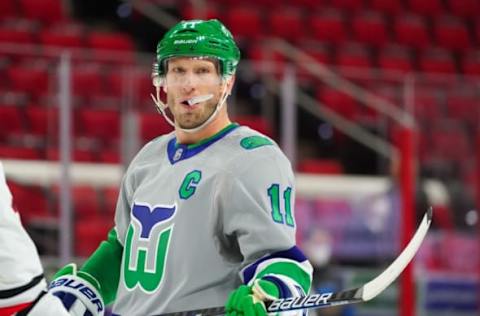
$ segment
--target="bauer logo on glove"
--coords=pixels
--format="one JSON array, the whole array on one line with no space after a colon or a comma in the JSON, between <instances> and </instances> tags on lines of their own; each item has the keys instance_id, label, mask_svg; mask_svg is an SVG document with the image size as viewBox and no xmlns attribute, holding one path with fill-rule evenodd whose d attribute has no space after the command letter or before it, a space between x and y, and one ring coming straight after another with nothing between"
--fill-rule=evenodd
<instances>
[{"instance_id":1,"label":"bauer logo on glove","mask_svg":"<svg viewBox=\"0 0 480 316\"><path fill-rule=\"evenodd\" d=\"M97 312L101 312L105 309L101 300L97 295L91 288L91 286L85 284L76 278L76 280L69 277L62 277L64 278L57 279L52 282L49 287L49 290L53 290L58 287L62 287L62 292L69 292L65 290L70 288L75 290L75 293L81 292L91 303L97 307ZM54 295L58 296L58 292L54 291Z\"/></svg>"}]
</instances>

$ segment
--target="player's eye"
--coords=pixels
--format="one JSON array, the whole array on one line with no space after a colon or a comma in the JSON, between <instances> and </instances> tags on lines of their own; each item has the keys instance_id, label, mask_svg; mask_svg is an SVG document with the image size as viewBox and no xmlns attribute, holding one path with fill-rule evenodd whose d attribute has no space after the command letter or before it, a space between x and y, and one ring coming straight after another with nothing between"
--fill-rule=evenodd
<instances>
[{"instance_id":1,"label":"player's eye","mask_svg":"<svg viewBox=\"0 0 480 316\"><path fill-rule=\"evenodd\" d=\"M185 73L185 69L184 69L181 67L173 67L171 70L172 72L177 74L181 74Z\"/></svg>"},{"instance_id":2,"label":"player's eye","mask_svg":"<svg viewBox=\"0 0 480 316\"><path fill-rule=\"evenodd\" d=\"M211 72L211 70L209 68L205 67L201 67L197 69L196 72L198 74L207 74Z\"/></svg>"}]
</instances>

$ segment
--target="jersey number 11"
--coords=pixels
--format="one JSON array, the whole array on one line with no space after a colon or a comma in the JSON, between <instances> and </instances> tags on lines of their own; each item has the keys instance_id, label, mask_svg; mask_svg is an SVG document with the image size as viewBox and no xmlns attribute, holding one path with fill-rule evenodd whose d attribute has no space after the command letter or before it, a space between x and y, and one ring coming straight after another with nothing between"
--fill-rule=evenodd
<instances>
[{"instance_id":1,"label":"jersey number 11","mask_svg":"<svg viewBox=\"0 0 480 316\"><path fill-rule=\"evenodd\" d=\"M283 191L284 209L284 214L282 214L280 207L280 188L278 184L272 184L267 190L271 205L272 211L271 210L272 217L274 221L281 224L285 223L289 226L294 227L295 225L294 219L292 215L291 204L291 196L292 188L288 187Z\"/></svg>"}]
</instances>

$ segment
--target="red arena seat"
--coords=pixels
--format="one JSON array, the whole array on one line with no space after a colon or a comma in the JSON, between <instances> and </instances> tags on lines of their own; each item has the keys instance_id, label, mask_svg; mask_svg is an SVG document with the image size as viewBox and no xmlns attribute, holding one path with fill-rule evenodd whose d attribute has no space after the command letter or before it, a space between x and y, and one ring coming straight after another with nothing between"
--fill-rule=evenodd
<instances>
[{"instance_id":1,"label":"red arena seat","mask_svg":"<svg viewBox=\"0 0 480 316\"><path fill-rule=\"evenodd\" d=\"M134 76L133 84L134 86L134 92L137 99L149 105L147 109L149 110L154 108L154 106L150 94L155 93L155 88L153 87L151 78L149 72L140 71L142 72L137 72Z\"/></svg>"},{"instance_id":2,"label":"red arena seat","mask_svg":"<svg viewBox=\"0 0 480 316\"><path fill-rule=\"evenodd\" d=\"M331 5L337 8L348 11L355 11L364 8L364 0L330 0L330 5Z\"/></svg>"},{"instance_id":3,"label":"red arena seat","mask_svg":"<svg viewBox=\"0 0 480 316\"><path fill-rule=\"evenodd\" d=\"M341 45L336 45L337 53L335 54L336 58L336 62L337 66L341 67L350 68L367 68L372 67L372 62L371 58L370 53L367 47L359 43L354 43L348 42ZM348 69L345 70L348 72Z\"/></svg>"},{"instance_id":4,"label":"red arena seat","mask_svg":"<svg viewBox=\"0 0 480 316\"><path fill-rule=\"evenodd\" d=\"M468 49L471 45L467 25L463 21L458 18L451 16L443 16L435 18L434 23L434 33L435 39L438 45L447 49L455 51L463 51Z\"/></svg>"},{"instance_id":5,"label":"red arena seat","mask_svg":"<svg viewBox=\"0 0 480 316\"><path fill-rule=\"evenodd\" d=\"M75 223L75 241L74 243L75 253L77 256L84 257L90 256L93 252L99 245L101 241L106 239L109 231L114 225L112 219L96 218L92 219L77 221Z\"/></svg>"},{"instance_id":6,"label":"red arena seat","mask_svg":"<svg viewBox=\"0 0 480 316\"><path fill-rule=\"evenodd\" d=\"M359 109L356 102L353 98L346 94L338 90L327 87L324 87L318 90L317 95L318 100L324 105L332 110L338 114L348 119L352 119L359 113Z\"/></svg>"},{"instance_id":7,"label":"red arena seat","mask_svg":"<svg viewBox=\"0 0 480 316\"><path fill-rule=\"evenodd\" d=\"M79 64L74 66L72 73L72 91L74 95L83 97L88 98L93 95L105 94L104 83L100 64Z\"/></svg>"},{"instance_id":8,"label":"red arena seat","mask_svg":"<svg viewBox=\"0 0 480 316\"><path fill-rule=\"evenodd\" d=\"M408 8L412 11L418 14L429 16L435 16L443 13L444 11L443 5L441 0L408 0L407 3Z\"/></svg>"},{"instance_id":9,"label":"red arena seat","mask_svg":"<svg viewBox=\"0 0 480 316\"><path fill-rule=\"evenodd\" d=\"M24 129L23 124L23 116L22 109L16 106L0 104L0 116L1 120L0 127L0 140L4 140L9 138L9 136L17 136L23 133Z\"/></svg>"},{"instance_id":10,"label":"red arena seat","mask_svg":"<svg viewBox=\"0 0 480 316\"><path fill-rule=\"evenodd\" d=\"M283 73L283 68L285 64L286 60L285 56L272 49L266 42L260 40L252 44L251 44L247 53L250 59L254 62L253 67L255 71L261 73L264 66L269 66L266 68L270 71L266 72L270 75L275 75L279 78Z\"/></svg>"},{"instance_id":11,"label":"red arena seat","mask_svg":"<svg viewBox=\"0 0 480 316\"><path fill-rule=\"evenodd\" d=\"M98 153L101 164L102 163L118 164L121 163L121 159L120 154L118 150L108 149L103 149Z\"/></svg>"},{"instance_id":12,"label":"red arena seat","mask_svg":"<svg viewBox=\"0 0 480 316\"><path fill-rule=\"evenodd\" d=\"M28 67L25 65L19 65L11 67L7 70L7 76L10 81L11 88L15 91L23 92L27 92L36 97L37 97L49 90L49 75L47 69L43 67Z\"/></svg>"},{"instance_id":13,"label":"red arena seat","mask_svg":"<svg viewBox=\"0 0 480 316\"><path fill-rule=\"evenodd\" d=\"M378 64L382 69L402 72L404 73L413 71L414 69L412 58L412 53L407 47L399 45L394 45L392 44L381 49L378 54Z\"/></svg>"},{"instance_id":14,"label":"red arena seat","mask_svg":"<svg viewBox=\"0 0 480 316\"><path fill-rule=\"evenodd\" d=\"M480 43L480 18L476 20L474 32L475 34L475 41L478 43Z\"/></svg>"},{"instance_id":15,"label":"red arena seat","mask_svg":"<svg viewBox=\"0 0 480 316\"><path fill-rule=\"evenodd\" d=\"M431 44L429 33L428 33L425 19L422 16L409 14L402 15L396 16L393 22L393 28L395 36L396 41L400 44L410 46L416 48L422 48L429 47Z\"/></svg>"},{"instance_id":16,"label":"red arena seat","mask_svg":"<svg viewBox=\"0 0 480 316\"><path fill-rule=\"evenodd\" d=\"M432 48L427 50L426 50L421 53L419 59L420 70L425 72L438 73L445 73L450 74L456 72L456 68L455 63L451 54L448 50L437 48Z\"/></svg>"},{"instance_id":17,"label":"red arena seat","mask_svg":"<svg viewBox=\"0 0 480 316\"><path fill-rule=\"evenodd\" d=\"M118 140L120 132L120 115L118 111L113 110L91 109L79 109L79 125L80 135L97 139L103 142L110 143Z\"/></svg>"},{"instance_id":18,"label":"red arena seat","mask_svg":"<svg viewBox=\"0 0 480 316\"><path fill-rule=\"evenodd\" d=\"M461 69L463 73L469 75L480 76L480 50L468 50L470 51L464 53L461 58Z\"/></svg>"},{"instance_id":19,"label":"red arena seat","mask_svg":"<svg viewBox=\"0 0 480 316\"><path fill-rule=\"evenodd\" d=\"M160 114L156 113L140 113L140 136L143 142L147 142L157 137L171 132L173 129Z\"/></svg>"},{"instance_id":20,"label":"red arena seat","mask_svg":"<svg viewBox=\"0 0 480 316\"><path fill-rule=\"evenodd\" d=\"M18 17L19 13L17 9L16 2L14 1L7 0L5 1L0 1L0 19Z\"/></svg>"},{"instance_id":21,"label":"red arena seat","mask_svg":"<svg viewBox=\"0 0 480 316\"><path fill-rule=\"evenodd\" d=\"M116 50L120 50L133 51L135 48L133 41L128 35L121 33L113 33L96 31L92 31L86 35L86 42L88 47L97 49Z\"/></svg>"},{"instance_id":22,"label":"red arena seat","mask_svg":"<svg viewBox=\"0 0 480 316\"><path fill-rule=\"evenodd\" d=\"M431 137L432 143L430 144L431 150L443 159L459 161L464 161L473 155L473 149L470 143L468 136L462 126L456 124L451 126L442 126L434 127L431 133Z\"/></svg>"},{"instance_id":23,"label":"red arena seat","mask_svg":"<svg viewBox=\"0 0 480 316\"><path fill-rule=\"evenodd\" d=\"M243 125L247 126L251 128L272 138L274 138L274 133L272 128L269 122L264 118L260 116L252 115L241 115L243 116L238 116L234 117L234 121L241 125Z\"/></svg>"},{"instance_id":24,"label":"red arena seat","mask_svg":"<svg viewBox=\"0 0 480 316\"><path fill-rule=\"evenodd\" d=\"M323 10L318 12L311 14L307 22L311 28L312 37L320 41L325 41L329 42L338 43L346 40L348 36L347 33L344 14L340 11L336 10Z\"/></svg>"},{"instance_id":25,"label":"red arena seat","mask_svg":"<svg viewBox=\"0 0 480 316\"><path fill-rule=\"evenodd\" d=\"M225 0L221 1L221 3L227 6L234 7L234 6L245 5L253 7L258 10L263 10L267 8L271 8L275 5L281 4L282 3L277 0Z\"/></svg>"},{"instance_id":26,"label":"red arena seat","mask_svg":"<svg viewBox=\"0 0 480 316\"><path fill-rule=\"evenodd\" d=\"M20 29L13 28L4 26L0 26L0 43L4 42L7 43L30 44L34 41L34 37L32 32L28 30Z\"/></svg>"},{"instance_id":27,"label":"red arena seat","mask_svg":"<svg viewBox=\"0 0 480 316\"><path fill-rule=\"evenodd\" d=\"M382 46L388 41L389 37L387 26L383 16L381 13L374 11L361 11L353 16L352 26L353 30L354 38L358 41L376 46Z\"/></svg>"},{"instance_id":28,"label":"red arena seat","mask_svg":"<svg viewBox=\"0 0 480 316\"><path fill-rule=\"evenodd\" d=\"M305 53L311 57L317 62L321 63L328 64L332 62L331 58L331 54L330 50L329 45L325 44L325 43L313 40L302 41L299 46L300 50Z\"/></svg>"},{"instance_id":29,"label":"red arena seat","mask_svg":"<svg viewBox=\"0 0 480 316\"><path fill-rule=\"evenodd\" d=\"M84 32L83 28L76 25L63 24L57 26L41 30L39 36L40 41L43 45L50 46L70 47L75 48L79 48L85 46L84 39Z\"/></svg>"},{"instance_id":30,"label":"red arena seat","mask_svg":"<svg viewBox=\"0 0 480 316\"><path fill-rule=\"evenodd\" d=\"M439 98L438 93L435 89L431 89L427 88L417 87L415 92L414 99L414 112L417 118L424 121L429 121L441 118L446 114L442 110L440 106Z\"/></svg>"},{"instance_id":31,"label":"red arena seat","mask_svg":"<svg viewBox=\"0 0 480 316\"><path fill-rule=\"evenodd\" d=\"M24 185L16 182L7 181L13 197L13 205L20 215L23 223L27 225L34 219L49 218L53 217L48 210L48 201L47 196L43 188L39 186Z\"/></svg>"},{"instance_id":32,"label":"red arena seat","mask_svg":"<svg viewBox=\"0 0 480 316\"><path fill-rule=\"evenodd\" d=\"M402 12L403 8L402 1L394 0L369 0L369 2L368 6L370 9L380 11L389 14L394 15L399 14Z\"/></svg>"},{"instance_id":33,"label":"red arena seat","mask_svg":"<svg viewBox=\"0 0 480 316\"><path fill-rule=\"evenodd\" d=\"M461 121L468 122L473 126L478 125L478 121L480 118L480 98L475 95L476 94L466 92L462 93L463 92L457 90L452 93L447 95L447 112L450 117Z\"/></svg>"},{"instance_id":34,"label":"red arena seat","mask_svg":"<svg viewBox=\"0 0 480 316\"><path fill-rule=\"evenodd\" d=\"M118 186L114 186L110 187L102 188L103 204L104 213L113 215L115 213L116 205L119 193L119 189Z\"/></svg>"},{"instance_id":35,"label":"red arena seat","mask_svg":"<svg viewBox=\"0 0 480 316\"><path fill-rule=\"evenodd\" d=\"M57 137L58 129L58 115L59 115L57 107L44 107L29 105L25 110L28 128L28 132L32 134L43 138L47 135Z\"/></svg>"},{"instance_id":36,"label":"red arena seat","mask_svg":"<svg viewBox=\"0 0 480 316\"><path fill-rule=\"evenodd\" d=\"M311 173L320 174L336 174L336 175L345 173L343 167L340 162L336 160L326 159L304 159L298 163L297 168L297 172Z\"/></svg>"},{"instance_id":37,"label":"red arena seat","mask_svg":"<svg viewBox=\"0 0 480 316\"><path fill-rule=\"evenodd\" d=\"M372 87L367 87L368 90L373 93L378 97L395 105L399 105L402 104L402 100L403 86L401 86L393 84L373 84Z\"/></svg>"},{"instance_id":38,"label":"red arena seat","mask_svg":"<svg viewBox=\"0 0 480 316\"><path fill-rule=\"evenodd\" d=\"M478 13L480 12L480 2L477 0L447 0L447 4L449 11L450 12L454 15L458 17L467 18L473 18L478 17Z\"/></svg>"},{"instance_id":39,"label":"red arena seat","mask_svg":"<svg viewBox=\"0 0 480 316\"><path fill-rule=\"evenodd\" d=\"M44 0L40 1L36 0L18 0L23 14L26 18L40 21L46 24L49 24L60 21L66 18L63 6L63 1L59 0Z\"/></svg>"},{"instance_id":40,"label":"red arena seat","mask_svg":"<svg viewBox=\"0 0 480 316\"><path fill-rule=\"evenodd\" d=\"M237 37L248 39L256 39L262 36L264 32L264 27L262 23L261 16L259 10L253 7L249 6L236 6L238 7L233 7L227 10L225 14L225 24L233 34Z\"/></svg>"},{"instance_id":41,"label":"red arena seat","mask_svg":"<svg viewBox=\"0 0 480 316\"><path fill-rule=\"evenodd\" d=\"M323 64L332 64L332 58L330 50L328 45L324 43L318 41L312 40L304 41L298 44L301 51L310 57L316 62ZM299 67L297 71L298 71L299 80L301 83L316 79L316 77L309 72L310 66L312 61L310 59L306 58L299 57L298 60L300 64L304 64L304 67Z\"/></svg>"},{"instance_id":42,"label":"red arena seat","mask_svg":"<svg viewBox=\"0 0 480 316\"><path fill-rule=\"evenodd\" d=\"M99 195L94 187L88 186L74 186L72 189L72 195L73 205L75 213L75 218L79 220L86 219L93 219L98 216L102 213L102 209L100 201Z\"/></svg>"},{"instance_id":43,"label":"red arena seat","mask_svg":"<svg viewBox=\"0 0 480 316\"><path fill-rule=\"evenodd\" d=\"M305 35L304 31L303 18L301 11L294 7L283 7L271 11L267 18L267 26L270 30L270 34L287 40L293 42L297 42L302 39Z\"/></svg>"},{"instance_id":44,"label":"red arena seat","mask_svg":"<svg viewBox=\"0 0 480 316\"><path fill-rule=\"evenodd\" d=\"M4 145L0 145L0 158L15 159L40 160L41 158L40 152L36 149L35 148L21 147Z\"/></svg>"},{"instance_id":45,"label":"red arena seat","mask_svg":"<svg viewBox=\"0 0 480 316\"><path fill-rule=\"evenodd\" d=\"M197 9L188 2L181 8L181 13L182 19L186 20L199 19L212 19L219 18L219 13L218 9L215 5L211 3L203 9L201 8Z\"/></svg>"},{"instance_id":46,"label":"red arena seat","mask_svg":"<svg viewBox=\"0 0 480 316\"><path fill-rule=\"evenodd\" d=\"M320 6L327 3L329 1L327 0L296 0L295 3L296 6L306 9L316 9Z\"/></svg>"},{"instance_id":47,"label":"red arena seat","mask_svg":"<svg viewBox=\"0 0 480 316\"><path fill-rule=\"evenodd\" d=\"M73 161L82 162L95 162L97 161L96 156L91 150L79 149L73 149L71 154L71 158ZM46 158L49 160L56 160L56 161L60 159L60 150L57 148L53 147L49 147L46 151Z\"/></svg>"}]
</instances>

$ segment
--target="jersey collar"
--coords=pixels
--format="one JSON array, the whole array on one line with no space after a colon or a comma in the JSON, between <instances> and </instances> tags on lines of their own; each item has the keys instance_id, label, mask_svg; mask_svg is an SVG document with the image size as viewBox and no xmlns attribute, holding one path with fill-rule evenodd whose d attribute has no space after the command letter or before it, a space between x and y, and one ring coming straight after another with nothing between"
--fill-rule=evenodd
<instances>
[{"instance_id":1,"label":"jersey collar","mask_svg":"<svg viewBox=\"0 0 480 316\"><path fill-rule=\"evenodd\" d=\"M194 156L210 146L211 145L221 139L239 126L239 125L235 123L231 123L216 134L197 143L193 144L186 145L177 143L177 141L175 137L171 139L168 143L167 151L169 160L172 165L178 162L189 158Z\"/></svg>"}]
</instances>

